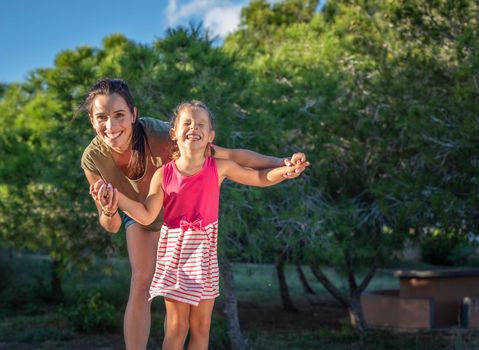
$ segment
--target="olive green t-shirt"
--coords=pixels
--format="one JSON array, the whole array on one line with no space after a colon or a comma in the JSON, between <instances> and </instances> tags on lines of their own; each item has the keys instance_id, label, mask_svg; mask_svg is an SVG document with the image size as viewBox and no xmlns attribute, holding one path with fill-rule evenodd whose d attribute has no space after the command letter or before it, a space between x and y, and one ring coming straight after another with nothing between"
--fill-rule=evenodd
<instances>
[{"instance_id":1,"label":"olive green t-shirt","mask_svg":"<svg viewBox=\"0 0 479 350\"><path fill-rule=\"evenodd\" d=\"M139 179L133 180L127 177L115 164L109 147L97 136L96 136L86 148L83 153L81 160L81 167L101 177L106 182L110 183L122 193L128 197L136 201L140 201L138 186L138 182L142 180L145 175ZM170 127L169 123L154 118L142 117L140 122L144 129L149 147L146 147L147 163L145 173L150 173L155 171L164 164L171 160L172 144L169 134ZM154 222L147 226L142 226L149 230L156 231L160 231L163 221L163 209Z\"/></svg>"}]
</instances>

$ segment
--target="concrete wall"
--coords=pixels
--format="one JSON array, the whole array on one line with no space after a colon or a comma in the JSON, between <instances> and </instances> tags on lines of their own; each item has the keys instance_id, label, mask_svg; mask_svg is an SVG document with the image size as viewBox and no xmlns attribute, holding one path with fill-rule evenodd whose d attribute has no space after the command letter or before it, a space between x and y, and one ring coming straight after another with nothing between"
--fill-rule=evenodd
<instances>
[{"instance_id":1,"label":"concrete wall","mask_svg":"<svg viewBox=\"0 0 479 350\"><path fill-rule=\"evenodd\" d=\"M479 297L479 277L475 276L468 277L452 277L430 278L400 278L400 298L430 298L434 300L435 314L433 323L435 327L446 327L459 325L459 313L464 297Z\"/></svg>"},{"instance_id":2,"label":"concrete wall","mask_svg":"<svg viewBox=\"0 0 479 350\"><path fill-rule=\"evenodd\" d=\"M434 327L434 302L429 298L419 298L401 297L398 290L384 290L371 293L364 293L361 297L361 302L363 309L365 320L368 325L374 327L387 327L402 328L425 329Z\"/></svg>"}]
</instances>

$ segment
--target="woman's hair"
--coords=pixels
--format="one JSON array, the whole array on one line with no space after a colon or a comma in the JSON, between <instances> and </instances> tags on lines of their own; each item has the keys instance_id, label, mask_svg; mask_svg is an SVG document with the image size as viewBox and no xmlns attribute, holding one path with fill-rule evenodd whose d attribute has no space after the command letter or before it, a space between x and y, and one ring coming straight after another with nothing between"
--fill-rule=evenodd
<instances>
[{"instance_id":1,"label":"woman's hair","mask_svg":"<svg viewBox=\"0 0 479 350\"><path fill-rule=\"evenodd\" d=\"M214 115L206 105L202 101L196 100L192 100L187 102L183 102L177 105L175 109L171 118L170 123L172 129L176 129L177 124L179 120L179 116L181 112L186 109L193 110L197 110L202 109L207 113L211 128L213 131L215 127L215 119ZM173 150L172 159L178 159L180 155L180 151L175 141L175 145ZM210 152L211 156L215 156L215 150L209 142L205 151L206 152Z\"/></svg>"},{"instance_id":2,"label":"woman's hair","mask_svg":"<svg viewBox=\"0 0 479 350\"><path fill-rule=\"evenodd\" d=\"M121 79L116 79L102 78L95 83L90 89L87 94L84 103L80 108L87 109L88 113L92 116L92 108L94 100L97 96L102 95L109 96L113 94L118 94L123 98L132 114L134 113L135 105L134 100L126 82ZM140 178L144 174L146 166L146 147L149 147L145 132L143 127L139 121L139 115L137 115L132 127L132 137L131 152L132 152L128 166L128 177L135 179Z\"/></svg>"}]
</instances>

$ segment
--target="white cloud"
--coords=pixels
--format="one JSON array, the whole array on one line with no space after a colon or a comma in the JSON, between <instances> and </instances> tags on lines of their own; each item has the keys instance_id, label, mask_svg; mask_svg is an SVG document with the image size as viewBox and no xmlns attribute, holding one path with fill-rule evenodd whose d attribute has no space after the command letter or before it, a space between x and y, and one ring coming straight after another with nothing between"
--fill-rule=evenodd
<instances>
[{"instance_id":1,"label":"white cloud","mask_svg":"<svg viewBox=\"0 0 479 350\"><path fill-rule=\"evenodd\" d=\"M167 16L168 14L167 22L169 26L185 25L192 21L202 21L205 27L209 29L213 34L224 38L228 34L233 31L238 27L240 20L241 8L247 4L249 0L190 0L188 1L168 0Z\"/></svg>"},{"instance_id":2,"label":"white cloud","mask_svg":"<svg viewBox=\"0 0 479 350\"><path fill-rule=\"evenodd\" d=\"M240 22L240 17L242 5L233 5L231 6L214 8L209 11L205 14L204 21L205 27L210 29L212 33L219 36L223 38L228 34L232 32L237 29Z\"/></svg>"}]
</instances>

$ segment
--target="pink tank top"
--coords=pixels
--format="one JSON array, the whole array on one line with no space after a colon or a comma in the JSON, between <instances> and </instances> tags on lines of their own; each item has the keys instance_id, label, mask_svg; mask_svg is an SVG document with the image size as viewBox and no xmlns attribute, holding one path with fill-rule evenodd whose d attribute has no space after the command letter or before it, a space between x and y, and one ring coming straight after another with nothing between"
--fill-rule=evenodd
<instances>
[{"instance_id":1,"label":"pink tank top","mask_svg":"<svg viewBox=\"0 0 479 350\"><path fill-rule=\"evenodd\" d=\"M202 169L195 174L190 176L182 176L172 161L163 166L163 181L162 186L164 193L164 224L170 228L180 228L180 221L185 220L191 223L196 221L201 220L203 227L218 220L219 200L220 189L215 158L207 157L203 165Z\"/></svg>"}]
</instances>

